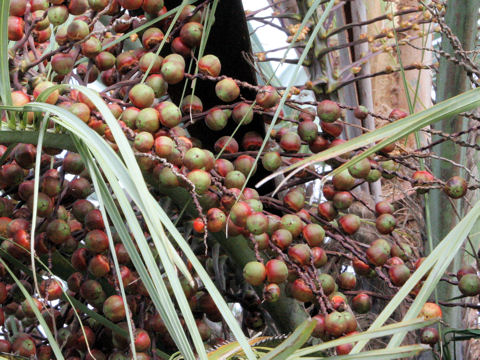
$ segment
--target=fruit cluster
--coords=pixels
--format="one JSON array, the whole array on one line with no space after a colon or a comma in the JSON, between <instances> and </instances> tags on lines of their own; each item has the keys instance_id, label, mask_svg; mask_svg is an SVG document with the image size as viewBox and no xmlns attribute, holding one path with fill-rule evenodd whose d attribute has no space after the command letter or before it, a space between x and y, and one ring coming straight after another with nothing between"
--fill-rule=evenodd
<instances>
[{"instance_id":1,"label":"fruit cluster","mask_svg":"<svg viewBox=\"0 0 480 360\"><path fill-rule=\"evenodd\" d=\"M375 292L359 290L362 283L377 277L393 292L405 283L422 261L405 238L397 236L396 204L385 200L374 205L376 239L366 244L356 240L360 228L369 228L372 224L351 208L359 202L355 189L363 184L396 178L409 182L420 194L440 185L451 198L461 198L469 186L463 178L455 177L443 183L423 169L410 173L397 161L395 143L332 177L329 173L355 154L349 153L329 160L324 171L310 166L292 178L279 199L251 188L249 180L258 168L271 173L304 157L342 144L344 110L335 101L325 100L276 126L257 162L255 158L263 147L264 135L256 131L247 131L240 137L224 136L222 132L230 121L247 128L253 123L269 124L283 94L271 86L258 87L223 75L221 61L215 54L192 56L203 41L202 11L205 4L185 6L174 25L162 0L11 0L7 38L15 42L13 106L22 106L36 99L65 108L98 133L115 150L119 150L114 137L95 105L80 91L41 93L57 84L76 82L87 85L100 80L104 89L99 92L130 141L140 167L156 191L189 190L198 212L190 214L194 230L193 239L217 233L234 242L236 236L246 237L258 260L245 262L242 278L256 289L261 298L237 283L237 266L222 252L228 284L241 293L245 328L260 330L265 326L261 302L274 303L286 295L306 305L310 315L318 320L313 336L324 339L335 338L353 333L358 329L357 315L370 312ZM127 359L129 341L83 312L86 325L81 328L65 298L66 293L126 330L125 300L130 310L135 327L135 347L138 359L150 359L155 348L174 352L175 345L138 275L122 242L112 228L114 242L110 242L101 212L90 199L93 189L90 177L79 154L52 148L42 149L39 194L35 196L34 167L38 149L32 144L18 144L12 151L2 144L0 153L6 160L0 169L0 234L3 238L0 255L6 260L29 265L32 242L35 254L47 260L54 272L67 259L64 282L42 270L37 294L31 275L22 271L21 281L50 327L56 328L66 359ZM11 276L0 266L0 324L15 336L0 340L0 352L50 359L52 350L37 330L35 313ZM209 294L198 284L181 279L203 340L213 344L221 340L212 331L210 324L223 318ZM189 93L175 104L170 88L193 79L214 83L218 105L205 109L201 94ZM466 297L480 294L480 281L473 267L459 270L458 287ZM314 178L326 179L321 198L313 207L303 185ZM222 134L213 140L193 136L188 127L201 119L205 129ZM111 252L115 251L127 297L120 297ZM423 331L422 342L433 344L438 337L434 328ZM211 251L207 256L199 255L213 278ZM34 113L26 113L24 126L38 126ZM369 114L363 106L353 112L360 121ZM392 122L407 115L396 109L388 116ZM31 238L32 210L37 214L35 235ZM432 303L427 318L441 315ZM351 345L336 348L337 354L349 353ZM247 90L255 89L251 98Z\"/></svg>"}]
</instances>

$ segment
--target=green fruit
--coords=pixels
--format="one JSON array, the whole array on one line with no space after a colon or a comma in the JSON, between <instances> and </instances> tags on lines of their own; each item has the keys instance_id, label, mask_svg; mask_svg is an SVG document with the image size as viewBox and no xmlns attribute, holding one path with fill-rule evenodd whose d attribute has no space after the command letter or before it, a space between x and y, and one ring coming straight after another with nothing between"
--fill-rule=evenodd
<instances>
[{"instance_id":1,"label":"green fruit","mask_svg":"<svg viewBox=\"0 0 480 360\"><path fill-rule=\"evenodd\" d=\"M262 263L255 261L251 261L246 264L243 270L243 275L245 280L250 284L256 286L263 284L267 275L265 267Z\"/></svg>"}]
</instances>

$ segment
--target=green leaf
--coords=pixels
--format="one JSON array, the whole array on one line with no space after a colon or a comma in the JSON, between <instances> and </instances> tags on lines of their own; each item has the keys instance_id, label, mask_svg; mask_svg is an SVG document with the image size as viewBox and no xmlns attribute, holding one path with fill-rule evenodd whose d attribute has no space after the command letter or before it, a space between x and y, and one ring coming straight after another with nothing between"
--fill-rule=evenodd
<instances>
[{"instance_id":1,"label":"green leaf","mask_svg":"<svg viewBox=\"0 0 480 360\"><path fill-rule=\"evenodd\" d=\"M317 322L315 319L308 319L301 324L289 337L271 351L261 357L260 360L282 360L286 359L298 349L305 344L305 342L309 339L311 334L315 327Z\"/></svg>"}]
</instances>

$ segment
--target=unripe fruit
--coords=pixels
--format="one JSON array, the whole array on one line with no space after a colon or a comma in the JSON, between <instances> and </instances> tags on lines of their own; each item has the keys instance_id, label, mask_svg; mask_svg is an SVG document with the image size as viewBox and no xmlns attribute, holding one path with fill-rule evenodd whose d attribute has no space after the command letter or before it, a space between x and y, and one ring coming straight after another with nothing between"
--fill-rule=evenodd
<instances>
[{"instance_id":1,"label":"unripe fruit","mask_svg":"<svg viewBox=\"0 0 480 360\"><path fill-rule=\"evenodd\" d=\"M430 173L427 171L421 170L423 171L415 171L412 175L412 177L414 181L414 185L417 186L428 186L431 182L435 180L434 176ZM423 194L427 192L428 192L428 188L424 189L417 189L418 194Z\"/></svg>"},{"instance_id":2,"label":"unripe fruit","mask_svg":"<svg viewBox=\"0 0 480 360\"><path fill-rule=\"evenodd\" d=\"M407 261L413 254L412 250L408 244L404 243L400 243L400 246L396 244L393 245L390 252L392 257L398 257L405 261Z\"/></svg>"},{"instance_id":3,"label":"unripe fruit","mask_svg":"<svg viewBox=\"0 0 480 360\"><path fill-rule=\"evenodd\" d=\"M33 93L34 98L37 99L42 93L43 92L49 88L50 88L56 85L51 82L47 81L42 81L34 88ZM56 103L59 97L59 93L58 89L54 91L50 93L50 94L45 101L47 103L52 105Z\"/></svg>"},{"instance_id":4,"label":"unripe fruit","mask_svg":"<svg viewBox=\"0 0 480 360\"><path fill-rule=\"evenodd\" d=\"M168 84L165 80L161 74L152 74L147 77L145 83L153 89L156 98L159 98L163 96L167 93L168 88Z\"/></svg>"},{"instance_id":5,"label":"unripe fruit","mask_svg":"<svg viewBox=\"0 0 480 360\"><path fill-rule=\"evenodd\" d=\"M277 170L282 164L282 160L280 154L277 152L268 152L263 155L262 160L262 164L265 169L272 172Z\"/></svg>"},{"instance_id":6,"label":"unripe fruit","mask_svg":"<svg viewBox=\"0 0 480 360\"><path fill-rule=\"evenodd\" d=\"M246 179L245 175L241 172L237 170L233 170L226 174L225 179L225 185L228 189L235 188L239 189L242 188L246 181Z\"/></svg>"},{"instance_id":7,"label":"unripe fruit","mask_svg":"<svg viewBox=\"0 0 480 360\"><path fill-rule=\"evenodd\" d=\"M89 261L88 268L89 273L93 275L95 278L99 278L107 275L110 271L110 264L107 257L103 255L99 254L97 255L96 255Z\"/></svg>"},{"instance_id":8,"label":"unripe fruit","mask_svg":"<svg viewBox=\"0 0 480 360\"><path fill-rule=\"evenodd\" d=\"M242 227L246 226L247 220L247 218L251 215L252 211L251 207L247 203L243 201L240 201L235 204L234 204L230 210L230 218L235 225Z\"/></svg>"},{"instance_id":9,"label":"unripe fruit","mask_svg":"<svg viewBox=\"0 0 480 360\"><path fill-rule=\"evenodd\" d=\"M140 71L144 72L145 74L150 67L150 74L158 74L160 71L162 65L163 57L159 56L152 52L148 52L143 55L142 56L139 61L139 65Z\"/></svg>"},{"instance_id":10,"label":"unripe fruit","mask_svg":"<svg viewBox=\"0 0 480 360\"><path fill-rule=\"evenodd\" d=\"M335 175L332 180L334 186L336 190L342 191L348 191L353 187L355 183L355 179L351 176L347 169L344 171Z\"/></svg>"},{"instance_id":11,"label":"unripe fruit","mask_svg":"<svg viewBox=\"0 0 480 360\"><path fill-rule=\"evenodd\" d=\"M393 214L394 210L394 208L392 204L388 201L386 200L378 202L375 206L375 213L376 211L377 215L388 214Z\"/></svg>"},{"instance_id":12,"label":"unripe fruit","mask_svg":"<svg viewBox=\"0 0 480 360\"><path fill-rule=\"evenodd\" d=\"M228 119L228 118L223 110L219 108L213 108L208 111L208 112L205 118L205 122L208 128L214 131L218 131L223 129L227 125Z\"/></svg>"},{"instance_id":13,"label":"unripe fruit","mask_svg":"<svg viewBox=\"0 0 480 360\"><path fill-rule=\"evenodd\" d=\"M465 179L459 176L454 176L447 181L444 188L445 193L450 197L456 199L463 197L466 193L468 188L468 185Z\"/></svg>"},{"instance_id":14,"label":"unripe fruit","mask_svg":"<svg viewBox=\"0 0 480 360\"><path fill-rule=\"evenodd\" d=\"M361 293L357 295L352 299L352 309L356 312L360 314L364 314L368 313L371 309L372 303L371 297L365 293Z\"/></svg>"},{"instance_id":15,"label":"unripe fruit","mask_svg":"<svg viewBox=\"0 0 480 360\"><path fill-rule=\"evenodd\" d=\"M299 216L292 214L285 214L281 219L281 228L288 230L292 235L295 238L299 236L302 232L304 224L303 223Z\"/></svg>"},{"instance_id":16,"label":"unripe fruit","mask_svg":"<svg viewBox=\"0 0 480 360\"><path fill-rule=\"evenodd\" d=\"M393 217L393 215L387 213L379 216L376 220L376 228L379 233L384 234L390 234L395 229L396 223L395 217Z\"/></svg>"},{"instance_id":17,"label":"unripe fruit","mask_svg":"<svg viewBox=\"0 0 480 360\"><path fill-rule=\"evenodd\" d=\"M147 85L143 84L137 84L133 86L129 92L129 98L133 105L139 108L143 109L148 107L152 105L155 98L154 90Z\"/></svg>"},{"instance_id":18,"label":"unripe fruit","mask_svg":"<svg viewBox=\"0 0 480 360\"><path fill-rule=\"evenodd\" d=\"M298 134L302 140L310 143L316 139L318 134L318 126L312 121L302 121L298 126L297 130Z\"/></svg>"},{"instance_id":19,"label":"unripe fruit","mask_svg":"<svg viewBox=\"0 0 480 360\"><path fill-rule=\"evenodd\" d=\"M465 296L475 296L479 294L480 294L480 278L475 274L466 274L461 277L458 284L458 287L461 293Z\"/></svg>"},{"instance_id":20,"label":"unripe fruit","mask_svg":"<svg viewBox=\"0 0 480 360\"><path fill-rule=\"evenodd\" d=\"M324 273L323 273L318 276L318 283L320 284L325 295L329 295L335 291L335 282L332 276L328 274Z\"/></svg>"},{"instance_id":21,"label":"unripe fruit","mask_svg":"<svg viewBox=\"0 0 480 360\"><path fill-rule=\"evenodd\" d=\"M180 31L180 36L183 42L188 46L192 48L200 45L201 40L203 32L203 25L197 22L191 21L183 25Z\"/></svg>"},{"instance_id":22,"label":"unripe fruit","mask_svg":"<svg viewBox=\"0 0 480 360\"><path fill-rule=\"evenodd\" d=\"M305 226L302 231L303 235L309 246L314 247L322 245L325 237L325 231L320 225L311 223Z\"/></svg>"},{"instance_id":23,"label":"unripe fruit","mask_svg":"<svg viewBox=\"0 0 480 360\"><path fill-rule=\"evenodd\" d=\"M238 104L233 108L232 115L233 120L238 124L246 125L252 122L254 114L253 113L252 106L249 104L243 102Z\"/></svg>"},{"instance_id":24,"label":"unripe fruit","mask_svg":"<svg viewBox=\"0 0 480 360\"><path fill-rule=\"evenodd\" d=\"M248 231L255 235L259 235L263 233L267 230L268 226L268 217L260 212L258 212L248 216L246 220L246 227Z\"/></svg>"},{"instance_id":25,"label":"unripe fruit","mask_svg":"<svg viewBox=\"0 0 480 360\"><path fill-rule=\"evenodd\" d=\"M215 77L219 76L219 75L221 71L221 64L219 58L214 55L208 54L199 59L198 64L199 72L203 74Z\"/></svg>"},{"instance_id":26,"label":"unripe fruit","mask_svg":"<svg viewBox=\"0 0 480 360\"><path fill-rule=\"evenodd\" d=\"M388 258L390 253L390 249L386 250L383 246L379 245L376 245L372 244L367 250L366 254L368 259L373 265L378 266L382 266L386 262Z\"/></svg>"},{"instance_id":27,"label":"unripe fruit","mask_svg":"<svg viewBox=\"0 0 480 360\"><path fill-rule=\"evenodd\" d=\"M250 284L256 286L263 284L267 275L265 267L262 263L255 261L251 261L244 266L243 273L244 279Z\"/></svg>"},{"instance_id":28,"label":"unripe fruit","mask_svg":"<svg viewBox=\"0 0 480 360\"><path fill-rule=\"evenodd\" d=\"M256 171L256 166L255 159L252 157L248 155L239 155L234 161L235 170L237 170L241 172L246 176L248 176L252 170L252 176Z\"/></svg>"},{"instance_id":29,"label":"unripe fruit","mask_svg":"<svg viewBox=\"0 0 480 360\"><path fill-rule=\"evenodd\" d=\"M71 233L70 231L70 227L67 222L59 219L55 219L48 224L46 230L48 239L58 246L67 240Z\"/></svg>"},{"instance_id":30,"label":"unripe fruit","mask_svg":"<svg viewBox=\"0 0 480 360\"><path fill-rule=\"evenodd\" d=\"M477 270L473 266L469 265L465 265L467 266L464 266L458 270L456 276L459 281L464 275L469 274L477 274Z\"/></svg>"},{"instance_id":31,"label":"unripe fruit","mask_svg":"<svg viewBox=\"0 0 480 360\"><path fill-rule=\"evenodd\" d=\"M331 123L337 120L341 115L341 110L337 103L334 102L330 100L323 100L318 104L317 109L317 113L321 120L328 123Z\"/></svg>"},{"instance_id":32,"label":"unripe fruit","mask_svg":"<svg viewBox=\"0 0 480 360\"><path fill-rule=\"evenodd\" d=\"M334 205L336 209L341 210L345 210L349 208L353 202L354 199L352 194L350 192L346 191L340 191L335 193L332 200Z\"/></svg>"},{"instance_id":33,"label":"unripe fruit","mask_svg":"<svg viewBox=\"0 0 480 360\"><path fill-rule=\"evenodd\" d=\"M267 261L266 268L266 273L268 282L273 283L279 284L287 280L288 274L288 269L286 265L283 261L275 259L274 259Z\"/></svg>"},{"instance_id":34,"label":"unripe fruit","mask_svg":"<svg viewBox=\"0 0 480 360\"><path fill-rule=\"evenodd\" d=\"M280 297L281 293L281 289L280 288L277 284L273 283L272 283L265 286L263 294L265 301L266 301L270 303L277 302Z\"/></svg>"},{"instance_id":35,"label":"unripe fruit","mask_svg":"<svg viewBox=\"0 0 480 360\"><path fill-rule=\"evenodd\" d=\"M346 332L347 326L347 324L341 312L334 311L326 316L325 321L325 329L328 334L334 337L339 337Z\"/></svg>"},{"instance_id":36,"label":"unripe fruit","mask_svg":"<svg viewBox=\"0 0 480 360\"><path fill-rule=\"evenodd\" d=\"M211 184L211 178L209 173L201 169L195 169L187 174L187 178L195 185L195 191L199 194L204 194L208 189Z\"/></svg>"},{"instance_id":37,"label":"unripe fruit","mask_svg":"<svg viewBox=\"0 0 480 360\"><path fill-rule=\"evenodd\" d=\"M106 317L113 322L117 322L125 319L126 314L124 304L123 298L117 295L113 295L106 299L103 305L103 312Z\"/></svg>"},{"instance_id":38,"label":"unripe fruit","mask_svg":"<svg viewBox=\"0 0 480 360\"><path fill-rule=\"evenodd\" d=\"M180 108L182 113L185 114L192 114L201 113L203 110L203 105L201 100L198 96L194 95L187 95L182 101Z\"/></svg>"},{"instance_id":39,"label":"unripe fruit","mask_svg":"<svg viewBox=\"0 0 480 360\"><path fill-rule=\"evenodd\" d=\"M225 102L231 102L238 98L240 94L240 90L238 86L234 80L230 78L226 78L218 82L215 87L215 93L219 99Z\"/></svg>"},{"instance_id":40,"label":"unripe fruit","mask_svg":"<svg viewBox=\"0 0 480 360\"><path fill-rule=\"evenodd\" d=\"M355 178L365 179L369 174L371 169L371 167L370 162L368 158L365 158L353 165L348 168L349 173Z\"/></svg>"},{"instance_id":41,"label":"unripe fruit","mask_svg":"<svg viewBox=\"0 0 480 360\"><path fill-rule=\"evenodd\" d=\"M67 37L69 41L78 41L84 39L90 32L89 28L87 23L81 20L75 20L67 26Z\"/></svg>"},{"instance_id":42,"label":"unripe fruit","mask_svg":"<svg viewBox=\"0 0 480 360\"><path fill-rule=\"evenodd\" d=\"M420 338L421 339L421 343L431 345L435 345L439 340L439 335L438 330L432 327L427 327L422 330Z\"/></svg>"}]
</instances>

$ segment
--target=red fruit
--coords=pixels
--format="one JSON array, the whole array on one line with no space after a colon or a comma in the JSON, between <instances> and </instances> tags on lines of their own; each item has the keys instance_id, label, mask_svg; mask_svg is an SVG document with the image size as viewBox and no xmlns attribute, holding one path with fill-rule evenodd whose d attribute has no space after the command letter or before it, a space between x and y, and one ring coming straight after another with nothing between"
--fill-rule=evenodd
<instances>
[{"instance_id":1,"label":"red fruit","mask_svg":"<svg viewBox=\"0 0 480 360\"><path fill-rule=\"evenodd\" d=\"M386 248L382 244L378 244L372 243L368 249L367 248L366 254L369 261L376 266L382 266L387 260L390 254L390 247Z\"/></svg>"},{"instance_id":2,"label":"red fruit","mask_svg":"<svg viewBox=\"0 0 480 360\"><path fill-rule=\"evenodd\" d=\"M214 147L215 152L218 153L223 149L224 153L234 153L238 152L239 148L238 142L233 138L229 136L225 136L221 137L215 142ZM216 161L221 160L226 160L224 159L219 159Z\"/></svg>"},{"instance_id":3,"label":"red fruit","mask_svg":"<svg viewBox=\"0 0 480 360\"><path fill-rule=\"evenodd\" d=\"M100 210L96 209L92 209L94 210L91 210L86 214L84 219L84 223L87 229L91 230L98 229L103 230L105 227L102 216Z\"/></svg>"},{"instance_id":4,"label":"red fruit","mask_svg":"<svg viewBox=\"0 0 480 360\"><path fill-rule=\"evenodd\" d=\"M217 208L212 208L208 210L207 215L207 227L209 231L214 232L219 232L225 229L226 221L226 217L225 213L221 210Z\"/></svg>"},{"instance_id":5,"label":"red fruit","mask_svg":"<svg viewBox=\"0 0 480 360\"><path fill-rule=\"evenodd\" d=\"M255 261L251 261L246 264L243 270L243 276L246 281L250 284L256 286L263 284L267 276L267 272L265 267L262 263Z\"/></svg>"},{"instance_id":6,"label":"red fruit","mask_svg":"<svg viewBox=\"0 0 480 360\"><path fill-rule=\"evenodd\" d=\"M350 272L342 272L337 279L337 282L340 288L347 290L351 290L355 288L356 284L356 279L355 274L354 274Z\"/></svg>"},{"instance_id":7,"label":"red fruit","mask_svg":"<svg viewBox=\"0 0 480 360\"><path fill-rule=\"evenodd\" d=\"M316 320L316 324L311 336L317 338L322 338L325 334L325 316L320 314L313 316L312 320L313 319Z\"/></svg>"},{"instance_id":8,"label":"red fruit","mask_svg":"<svg viewBox=\"0 0 480 360\"><path fill-rule=\"evenodd\" d=\"M145 0L118 0L119 4L124 8L128 10L135 10L139 9L142 5L144 1Z\"/></svg>"},{"instance_id":9,"label":"red fruit","mask_svg":"<svg viewBox=\"0 0 480 360\"><path fill-rule=\"evenodd\" d=\"M361 293L357 295L352 299L352 309L356 312L362 314L368 313L370 310L372 305L372 301L370 296L364 293Z\"/></svg>"},{"instance_id":10,"label":"red fruit","mask_svg":"<svg viewBox=\"0 0 480 360\"><path fill-rule=\"evenodd\" d=\"M196 218L193 222L193 226L194 230L198 233L203 233L204 231L205 225L202 219L203 218Z\"/></svg>"},{"instance_id":11,"label":"red fruit","mask_svg":"<svg viewBox=\"0 0 480 360\"><path fill-rule=\"evenodd\" d=\"M407 117L408 115L407 113L399 109L393 109L389 115L389 119L394 121L397 120Z\"/></svg>"},{"instance_id":12,"label":"red fruit","mask_svg":"<svg viewBox=\"0 0 480 360\"><path fill-rule=\"evenodd\" d=\"M337 103L334 102L330 100L322 100L317 106L317 113L321 120L328 123L331 123L337 120L341 115L341 110Z\"/></svg>"},{"instance_id":13,"label":"red fruit","mask_svg":"<svg viewBox=\"0 0 480 360\"><path fill-rule=\"evenodd\" d=\"M10 1L10 7L9 9L10 15L15 16L22 17L25 13L27 5L27 0L17 0L13 1Z\"/></svg>"},{"instance_id":14,"label":"red fruit","mask_svg":"<svg viewBox=\"0 0 480 360\"><path fill-rule=\"evenodd\" d=\"M291 260L300 265L306 265L310 263L310 260L312 255L311 250L309 246L305 244L296 244L288 248L288 254L291 259Z\"/></svg>"},{"instance_id":15,"label":"red fruit","mask_svg":"<svg viewBox=\"0 0 480 360\"><path fill-rule=\"evenodd\" d=\"M357 232L361 224L361 220L360 219L357 215L353 214L349 214L342 216L338 221L341 228L344 232L351 235Z\"/></svg>"},{"instance_id":16,"label":"red fruit","mask_svg":"<svg viewBox=\"0 0 480 360\"><path fill-rule=\"evenodd\" d=\"M13 41L17 41L22 39L24 35L24 25L25 27L24 21L21 17L13 16L9 16L8 19L8 40Z\"/></svg>"},{"instance_id":17,"label":"red fruit","mask_svg":"<svg viewBox=\"0 0 480 360\"><path fill-rule=\"evenodd\" d=\"M274 283L272 283L265 286L263 294L265 301L272 303L278 301L279 298L281 294L281 290L279 286Z\"/></svg>"},{"instance_id":18,"label":"red fruit","mask_svg":"<svg viewBox=\"0 0 480 360\"><path fill-rule=\"evenodd\" d=\"M11 345L10 341L4 339L0 339L0 352L5 353L10 353L11 351L12 343ZM2 325L2 327L4 323L5 322L0 320L0 325ZM1 313L3 313L3 310L0 310ZM4 319L4 316L3 317Z\"/></svg>"},{"instance_id":19,"label":"red fruit","mask_svg":"<svg viewBox=\"0 0 480 360\"><path fill-rule=\"evenodd\" d=\"M352 265L354 268L355 272L359 275L365 276L370 274L371 272L371 268L365 263L357 258L355 258L352 263Z\"/></svg>"},{"instance_id":20,"label":"red fruit","mask_svg":"<svg viewBox=\"0 0 480 360\"><path fill-rule=\"evenodd\" d=\"M427 186L432 182L436 179L435 178L432 174L427 171L415 171L412 175L412 177L414 181L414 185L417 186ZM428 192L428 188L424 189L418 189L417 192L421 194Z\"/></svg>"},{"instance_id":21,"label":"red fruit","mask_svg":"<svg viewBox=\"0 0 480 360\"><path fill-rule=\"evenodd\" d=\"M277 91L274 87L270 86L263 86L258 92L255 100L258 105L265 109L271 108L278 104L280 100L280 97Z\"/></svg>"},{"instance_id":22,"label":"red fruit","mask_svg":"<svg viewBox=\"0 0 480 360\"><path fill-rule=\"evenodd\" d=\"M309 302L313 300L314 296L312 291L308 285L302 279L298 279L293 282L293 283L291 287L291 293L293 297L297 300L301 302Z\"/></svg>"},{"instance_id":23,"label":"red fruit","mask_svg":"<svg viewBox=\"0 0 480 360\"><path fill-rule=\"evenodd\" d=\"M333 201L328 201L318 204L318 215L319 215L323 218L328 221L331 221L336 218L338 214L337 211L333 205Z\"/></svg>"},{"instance_id":24,"label":"red fruit","mask_svg":"<svg viewBox=\"0 0 480 360\"><path fill-rule=\"evenodd\" d=\"M275 259L274 259L267 261L266 268L266 273L268 282L272 283L276 283L278 284L283 282L287 280L288 274L288 269L286 265L283 261Z\"/></svg>"},{"instance_id":25,"label":"red fruit","mask_svg":"<svg viewBox=\"0 0 480 360\"><path fill-rule=\"evenodd\" d=\"M8 186L14 186L18 185L23 181L24 177L25 176L24 171L21 167L14 163L10 163L2 166L0 172L0 176L1 182L7 185Z\"/></svg>"},{"instance_id":26,"label":"red fruit","mask_svg":"<svg viewBox=\"0 0 480 360\"><path fill-rule=\"evenodd\" d=\"M355 179L351 176L347 169L344 171L335 175L332 180L333 181L333 185L337 191L348 191L353 187L355 183Z\"/></svg>"},{"instance_id":27,"label":"red fruit","mask_svg":"<svg viewBox=\"0 0 480 360\"><path fill-rule=\"evenodd\" d=\"M394 285L399 286L403 285L408 279L410 276L410 271L408 267L406 265L402 264L397 264L399 265L394 265L390 267L389 272L389 276L391 280Z\"/></svg>"},{"instance_id":28,"label":"red fruit","mask_svg":"<svg viewBox=\"0 0 480 360\"><path fill-rule=\"evenodd\" d=\"M20 144L15 147L14 155L15 160L22 168L27 169L31 169L35 165L36 149L34 145L30 144Z\"/></svg>"},{"instance_id":29,"label":"red fruit","mask_svg":"<svg viewBox=\"0 0 480 360\"><path fill-rule=\"evenodd\" d=\"M287 152L298 152L300 149L301 144L301 140L298 134L294 132L289 131L282 135L280 142L280 146Z\"/></svg>"},{"instance_id":30,"label":"red fruit","mask_svg":"<svg viewBox=\"0 0 480 360\"><path fill-rule=\"evenodd\" d=\"M12 351L17 355L27 357L36 356L36 348L35 341L28 334L24 333L19 333L15 335L14 340L12 344Z\"/></svg>"},{"instance_id":31,"label":"red fruit","mask_svg":"<svg viewBox=\"0 0 480 360\"><path fill-rule=\"evenodd\" d=\"M393 214L394 210L394 208L392 204L388 201L386 200L378 202L375 206L375 210L377 214L377 215L388 214Z\"/></svg>"},{"instance_id":32,"label":"red fruit","mask_svg":"<svg viewBox=\"0 0 480 360\"><path fill-rule=\"evenodd\" d=\"M317 268L324 266L327 262L327 257L326 253L322 248L318 247L313 247L312 250L313 265Z\"/></svg>"},{"instance_id":33,"label":"red fruit","mask_svg":"<svg viewBox=\"0 0 480 360\"><path fill-rule=\"evenodd\" d=\"M107 257L103 255L99 254L91 258L88 265L88 269L89 273L93 275L96 278L102 277L107 275L110 271L110 264Z\"/></svg>"},{"instance_id":34,"label":"red fruit","mask_svg":"<svg viewBox=\"0 0 480 360\"><path fill-rule=\"evenodd\" d=\"M314 247L322 245L325 237L325 231L320 225L311 223L311 224L306 225L303 229L302 233L309 246Z\"/></svg>"},{"instance_id":35,"label":"red fruit","mask_svg":"<svg viewBox=\"0 0 480 360\"><path fill-rule=\"evenodd\" d=\"M79 329L74 337L74 340L78 349L83 351L87 350L87 342L88 344L91 349L94 345L95 341L95 334L93 330L89 327L87 326L83 326L83 328Z\"/></svg>"},{"instance_id":36,"label":"red fruit","mask_svg":"<svg viewBox=\"0 0 480 360\"><path fill-rule=\"evenodd\" d=\"M62 287L58 281L54 279L46 279L48 280L43 280L40 285L39 289L42 296L50 301L53 300L60 299L63 293Z\"/></svg>"}]
</instances>

